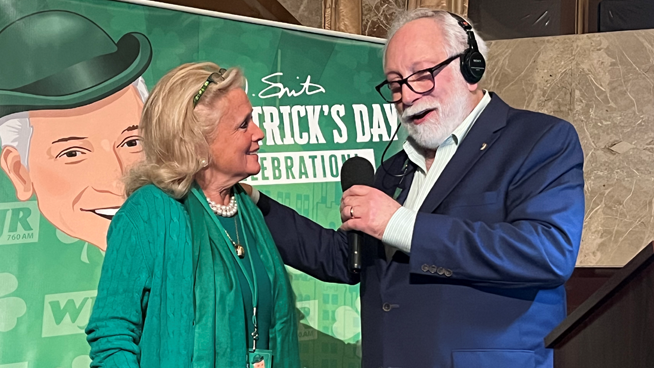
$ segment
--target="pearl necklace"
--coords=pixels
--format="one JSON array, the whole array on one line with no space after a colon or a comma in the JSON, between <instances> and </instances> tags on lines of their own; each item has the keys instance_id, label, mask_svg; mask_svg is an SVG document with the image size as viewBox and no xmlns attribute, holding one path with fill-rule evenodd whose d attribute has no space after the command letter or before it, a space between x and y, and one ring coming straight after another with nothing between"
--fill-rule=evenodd
<instances>
[{"instance_id":1,"label":"pearl necklace","mask_svg":"<svg viewBox=\"0 0 654 368\"><path fill-rule=\"evenodd\" d=\"M216 203L207 197L207 199L209 206L216 215L224 217L232 217L236 214L238 210L238 206L236 201L235 196L232 196L228 205L221 205Z\"/></svg>"}]
</instances>

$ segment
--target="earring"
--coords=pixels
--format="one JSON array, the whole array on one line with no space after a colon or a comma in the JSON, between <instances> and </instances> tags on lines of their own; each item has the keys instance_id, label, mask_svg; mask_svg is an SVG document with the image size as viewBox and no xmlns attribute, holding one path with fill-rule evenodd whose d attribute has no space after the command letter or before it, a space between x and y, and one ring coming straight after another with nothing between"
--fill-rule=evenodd
<instances>
[{"instance_id":1,"label":"earring","mask_svg":"<svg viewBox=\"0 0 654 368\"><path fill-rule=\"evenodd\" d=\"M204 159L203 158L200 162L202 166L203 167L207 167L208 165L207 161Z\"/></svg>"}]
</instances>

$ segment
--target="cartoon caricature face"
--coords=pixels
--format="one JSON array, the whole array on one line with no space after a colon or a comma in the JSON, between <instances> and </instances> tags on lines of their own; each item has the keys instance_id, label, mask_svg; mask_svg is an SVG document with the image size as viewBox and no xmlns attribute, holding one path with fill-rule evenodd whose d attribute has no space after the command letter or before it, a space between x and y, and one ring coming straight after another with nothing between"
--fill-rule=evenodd
<instances>
[{"instance_id":1,"label":"cartoon caricature face","mask_svg":"<svg viewBox=\"0 0 654 368\"><path fill-rule=\"evenodd\" d=\"M138 124L143 106L142 100L135 86L131 85L108 97L85 106L64 110L44 110L28 112L33 131L29 147L28 168L21 163L20 156L14 147L8 146L3 149L1 163L14 185L18 199L25 202L35 193L40 211L57 228L70 236L87 241L101 249L106 250L106 235L111 219L125 199L121 179L130 165L142 158L142 148L139 141Z\"/></svg>"}]
</instances>

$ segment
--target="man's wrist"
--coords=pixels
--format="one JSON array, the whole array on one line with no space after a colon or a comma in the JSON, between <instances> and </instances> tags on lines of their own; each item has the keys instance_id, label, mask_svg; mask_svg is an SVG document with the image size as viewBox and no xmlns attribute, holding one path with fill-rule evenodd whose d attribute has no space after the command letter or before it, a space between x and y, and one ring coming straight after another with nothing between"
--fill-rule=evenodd
<instances>
[{"instance_id":1,"label":"man's wrist","mask_svg":"<svg viewBox=\"0 0 654 368\"><path fill-rule=\"evenodd\" d=\"M382 237L382 242L405 252L405 253L409 253L411 249L413 230L417 216L417 212L401 206L393 215L389 221Z\"/></svg>"},{"instance_id":2,"label":"man's wrist","mask_svg":"<svg viewBox=\"0 0 654 368\"><path fill-rule=\"evenodd\" d=\"M250 198L255 205L258 204L260 197L260 192L254 187L252 187L252 190L250 194L249 195Z\"/></svg>"}]
</instances>

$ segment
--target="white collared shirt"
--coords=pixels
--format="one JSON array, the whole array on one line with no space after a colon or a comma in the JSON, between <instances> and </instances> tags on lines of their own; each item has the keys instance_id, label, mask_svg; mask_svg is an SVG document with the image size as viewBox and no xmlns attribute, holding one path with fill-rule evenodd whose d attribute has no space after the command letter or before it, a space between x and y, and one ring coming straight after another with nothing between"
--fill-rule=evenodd
<instances>
[{"instance_id":1,"label":"white collared shirt","mask_svg":"<svg viewBox=\"0 0 654 368\"><path fill-rule=\"evenodd\" d=\"M431 168L427 170L425 158L421 150L416 148L410 141L404 143L403 148L409 159L417 166L406 201L392 216L384 232L382 240L386 247L387 259L391 259L397 249L410 254L414 226L419 209L446 166L454 155L457 149L479 116L491 100L490 93L484 90L484 96L474 109L444 142L437 148Z\"/></svg>"}]
</instances>

